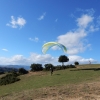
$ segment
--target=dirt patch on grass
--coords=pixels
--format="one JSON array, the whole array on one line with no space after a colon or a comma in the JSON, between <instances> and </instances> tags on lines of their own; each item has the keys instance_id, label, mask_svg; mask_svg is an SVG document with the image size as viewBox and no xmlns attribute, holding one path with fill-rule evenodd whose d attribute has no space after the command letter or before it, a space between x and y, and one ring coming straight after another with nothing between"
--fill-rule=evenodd
<instances>
[{"instance_id":1,"label":"dirt patch on grass","mask_svg":"<svg viewBox=\"0 0 100 100\"><path fill-rule=\"evenodd\" d=\"M46 75L48 73L45 71L34 72L28 71L30 72L26 75L29 76L35 75L39 76Z\"/></svg>"},{"instance_id":2,"label":"dirt patch on grass","mask_svg":"<svg viewBox=\"0 0 100 100\"><path fill-rule=\"evenodd\" d=\"M25 91L19 93L15 93L4 96L1 97L0 100L100 100L100 82L92 82L90 83L74 84L65 85L61 86L55 86L54 88L54 86L37 89L34 89L33 91L33 89Z\"/></svg>"}]
</instances>

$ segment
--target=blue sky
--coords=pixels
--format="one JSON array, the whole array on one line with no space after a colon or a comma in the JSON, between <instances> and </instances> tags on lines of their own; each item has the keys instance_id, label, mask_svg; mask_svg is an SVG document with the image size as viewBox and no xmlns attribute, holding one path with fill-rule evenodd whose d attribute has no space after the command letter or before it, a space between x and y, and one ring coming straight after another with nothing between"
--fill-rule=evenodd
<instances>
[{"instance_id":1,"label":"blue sky","mask_svg":"<svg viewBox=\"0 0 100 100\"><path fill-rule=\"evenodd\" d=\"M100 48L99 44L100 42L100 8L99 3L100 5L100 0L47 0L0 0L0 64L2 65L6 64L6 65L10 64L15 65L13 64L24 65L29 65L33 63L39 63L43 64L47 63L51 63L55 65L61 63L58 63L58 57L61 55L65 55L69 57L69 62L65 64L72 64L76 61L77 61L81 64L89 63L90 60L93 63L100 63L100 58L99 54ZM51 49L44 55L42 52L42 45L47 42L51 42L49 41L56 41L60 43L61 43L67 47L67 51L66 55L60 48L55 47Z\"/></svg>"}]
</instances>

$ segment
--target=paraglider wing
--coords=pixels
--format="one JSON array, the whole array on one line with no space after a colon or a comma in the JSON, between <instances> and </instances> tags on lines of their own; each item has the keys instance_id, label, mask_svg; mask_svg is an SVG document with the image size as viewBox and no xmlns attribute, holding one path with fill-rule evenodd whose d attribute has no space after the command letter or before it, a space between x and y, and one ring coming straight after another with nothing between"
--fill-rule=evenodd
<instances>
[{"instance_id":1,"label":"paraglider wing","mask_svg":"<svg viewBox=\"0 0 100 100\"><path fill-rule=\"evenodd\" d=\"M52 47L56 45L60 47L64 52L67 52L67 49L64 45L57 42L49 42L45 43L42 47L42 51L44 55L51 47Z\"/></svg>"}]
</instances>

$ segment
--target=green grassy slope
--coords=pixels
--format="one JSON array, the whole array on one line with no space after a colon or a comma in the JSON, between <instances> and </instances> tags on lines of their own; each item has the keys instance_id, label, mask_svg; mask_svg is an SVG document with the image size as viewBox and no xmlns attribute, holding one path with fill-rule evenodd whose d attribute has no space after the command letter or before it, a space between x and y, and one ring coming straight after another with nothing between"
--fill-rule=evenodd
<instances>
[{"instance_id":1,"label":"green grassy slope","mask_svg":"<svg viewBox=\"0 0 100 100\"><path fill-rule=\"evenodd\" d=\"M54 71L53 77L52 75L51 77L50 72L44 72L44 74L37 74L39 73L38 71L36 75L34 74L31 75L29 74L21 76L20 75L21 80L15 83L7 85L1 86L0 87L0 96L6 95L11 93L25 91L23 90L35 89L44 87L53 86L59 85L72 84L77 84L83 82L95 81L99 79L100 77L100 71L88 70L71 71L69 71L74 69L66 69L64 70ZM99 63L98 65L83 65L77 66L78 68L76 69L81 68L93 68L97 67L95 68L100 68L100 67Z\"/></svg>"}]
</instances>

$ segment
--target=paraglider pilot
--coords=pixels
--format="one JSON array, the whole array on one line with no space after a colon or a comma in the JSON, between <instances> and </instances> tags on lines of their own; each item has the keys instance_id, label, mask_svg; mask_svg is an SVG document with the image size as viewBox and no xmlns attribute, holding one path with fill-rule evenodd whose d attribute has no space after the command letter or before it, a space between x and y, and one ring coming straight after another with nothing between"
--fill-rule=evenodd
<instances>
[{"instance_id":1,"label":"paraglider pilot","mask_svg":"<svg viewBox=\"0 0 100 100\"><path fill-rule=\"evenodd\" d=\"M53 73L53 67L49 68L51 69L51 77Z\"/></svg>"}]
</instances>

